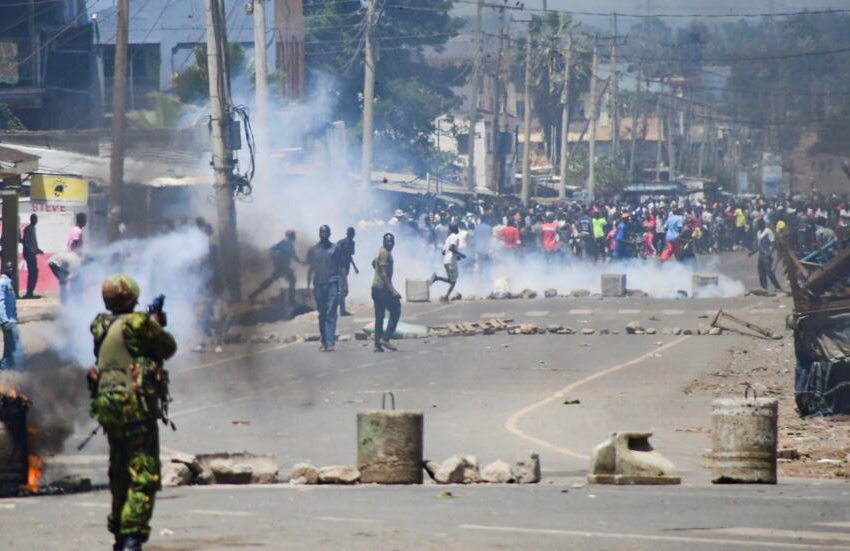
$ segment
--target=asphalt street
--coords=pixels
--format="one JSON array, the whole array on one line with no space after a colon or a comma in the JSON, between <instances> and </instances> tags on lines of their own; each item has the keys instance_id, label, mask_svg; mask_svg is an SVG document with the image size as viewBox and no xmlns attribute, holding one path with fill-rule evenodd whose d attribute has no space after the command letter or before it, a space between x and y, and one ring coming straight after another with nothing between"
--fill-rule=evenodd
<instances>
[{"instance_id":1,"label":"asphalt street","mask_svg":"<svg viewBox=\"0 0 850 551\"><path fill-rule=\"evenodd\" d=\"M317 343L233 345L220 354L181 353L170 366L175 400L171 408L179 431L162 430L163 457L175 452L246 451L277 454L282 478L296 462L309 461L316 465L356 464L355 414L358 410L379 408L383 391L394 392L398 408L424 411L425 457L439 461L456 453L475 454L483 465L498 458L508 461L529 449L539 452L544 476L540 485L347 487L261 486L180 487L161 492L157 505L150 549L526 549L745 549L850 549L850 487L843 483L782 479L777 486L711 485L705 454L710 445L710 398L683 393L688 383L726 361L732 347L786 346L788 364L772 368L793 370L792 349L783 319L791 310L790 298L749 296L729 299L569 298L466 301L449 304L403 304L403 321L428 325L493 318L594 329L595 335L504 335L399 340L399 352L373 353L369 342L341 341L334 353L319 353ZM0 547L30 549L95 549L109 546L105 523L110 494L104 490L67 496L0 500ZM584 484L592 448L614 430L652 431L652 444L682 471L683 485L667 487L615 487ZM780 341L762 341L739 335L693 336L662 334L674 328L693 329L708 323L720 307L787 336ZM66 452L49 459L51 473L74 472L105 484L106 441L99 436L81 453ZM722 271L753 286L753 262L740 253L723 259ZM355 316L341 319L339 334L351 334L370 320L370 305L354 305ZM307 316L274 327L281 336L316 332L315 319ZM624 326L631 320L659 330L655 335L625 335ZM69 440L68 451L87 434L84 426ZM620 335L599 335L601 329L618 330Z\"/></svg>"}]
</instances>

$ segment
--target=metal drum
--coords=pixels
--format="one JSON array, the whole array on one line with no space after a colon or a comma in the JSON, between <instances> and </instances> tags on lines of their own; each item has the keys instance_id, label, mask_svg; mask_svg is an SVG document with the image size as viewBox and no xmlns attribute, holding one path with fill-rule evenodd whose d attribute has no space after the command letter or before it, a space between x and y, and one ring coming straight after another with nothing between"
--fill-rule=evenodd
<instances>
[{"instance_id":1,"label":"metal drum","mask_svg":"<svg viewBox=\"0 0 850 551\"><path fill-rule=\"evenodd\" d=\"M777 401L773 399L726 399L716 399L712 403L712 483L756 483L775 484L777 480L776 471L777 443Z\"/></svg>"},{"instance_id":2,"label":"metal drum","mask_svg":"<svg viewBox=\"0 0 850 551\"><path fill-rule=\"evenodd\" d=\"M423 412L381 409L361 411L357 413L357 435L358 469L361 474L361 482L366 483L395 484L422 484L423 442Z\"/></svg>"}]
</instances>

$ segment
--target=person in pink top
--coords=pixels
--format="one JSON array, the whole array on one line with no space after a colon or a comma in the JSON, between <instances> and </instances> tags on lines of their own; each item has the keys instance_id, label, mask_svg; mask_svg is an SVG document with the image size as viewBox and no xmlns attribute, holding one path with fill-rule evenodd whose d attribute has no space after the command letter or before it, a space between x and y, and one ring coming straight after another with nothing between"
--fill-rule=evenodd
<instances>
[{"instance_id":1,"label":"person in pink top","mask_svg":"<svg viewBox=\"0 0 850 551\"><path fill-rule=\"evenodd\" d=\"M654 234L654 223L652 228L648 227L649 226L645 227L642 237L645 249L644 254L645 258L653 258L656 254L656 250L653 244Z\"/></svg>"},{"instance_id":2,"label":"person in pink top","mask_svg":"<svg viewBox=\"0 0 850 551\"><path fill-rule=\"evenodd\" d=\"M85 213L77 213L76 218L76 223L70 234L67 245L67 251L72 252L82 256L83 242L83 233L82 228L87 224L87 217Z\"/></svg>"}]
</instances>

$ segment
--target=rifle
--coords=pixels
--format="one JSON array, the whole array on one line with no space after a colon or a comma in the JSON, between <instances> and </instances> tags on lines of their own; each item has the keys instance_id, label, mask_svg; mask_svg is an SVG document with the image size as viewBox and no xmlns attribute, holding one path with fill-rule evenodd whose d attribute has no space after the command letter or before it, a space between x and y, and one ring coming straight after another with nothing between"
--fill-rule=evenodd
<instances>
[{"instance_id":1,"label":"rifle","mask_svg":"<svg viewBox=\"0 0 850 551\"><path fill-rule=\"evenodd\" d=\"M100 425L97 425L83 441L79 446L78 444L77 450L80 451L86 446L97 433L100 429Z\"/></svg>"},{"instance_id":2,"label":"rifle","mask_svg":"<svg viewBox=\"0 0 850 551\"><path fill-rule=\"evenodd\" d=\"M147 382L155 389L155 394L157 398L159 413L164 425L169 426L176 431L176 425L169 419L168 412L168 405L172 400L169 387L169 373L160 365L158 371L160 375ZM155 298L151 304L147 306L147 313L150 315L156 315L163 327L167 325L167 319L164 310L165 294L160 294Z\"/></svg>"}]
</instances>

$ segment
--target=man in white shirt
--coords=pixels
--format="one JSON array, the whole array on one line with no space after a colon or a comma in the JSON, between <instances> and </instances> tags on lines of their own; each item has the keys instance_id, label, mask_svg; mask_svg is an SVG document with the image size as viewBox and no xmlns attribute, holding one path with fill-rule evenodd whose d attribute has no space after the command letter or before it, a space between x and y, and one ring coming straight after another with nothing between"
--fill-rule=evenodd
<instances>
[{"instance_id":1,"label":"man in white shirt","mask_svg":"<svg viewBox=\"0 0 850 551\"><path fill-rule=\"evenodd\" d=\"M442 251L444 260L444 265L446 272L446 277L437 276L436 273L432 273L429 283L430 286L436 281L448 282L449 286L446 295L440 298L441 302L449 302L450 295L455 286L458 276L458 259L463 259L467 257L459 251L460 243L459 227L457 223L451 223L449 233L445 240Z\"/></svg>"},{"instance_id":2,"label":"man in white shirt","mask_svg":"<svg viewBox=\"0 0 850 551\"><path fill-rule=\"evenodd\" d=\"M775 237L773 232L767 225L763 218L758 218L757 223L758 265L758 274L761 287L766 290L768 287L768 277L776 290L781 291L782 289L776 278L773 267L773 253L775 249Z\"/></svg>"}]
</instances>

